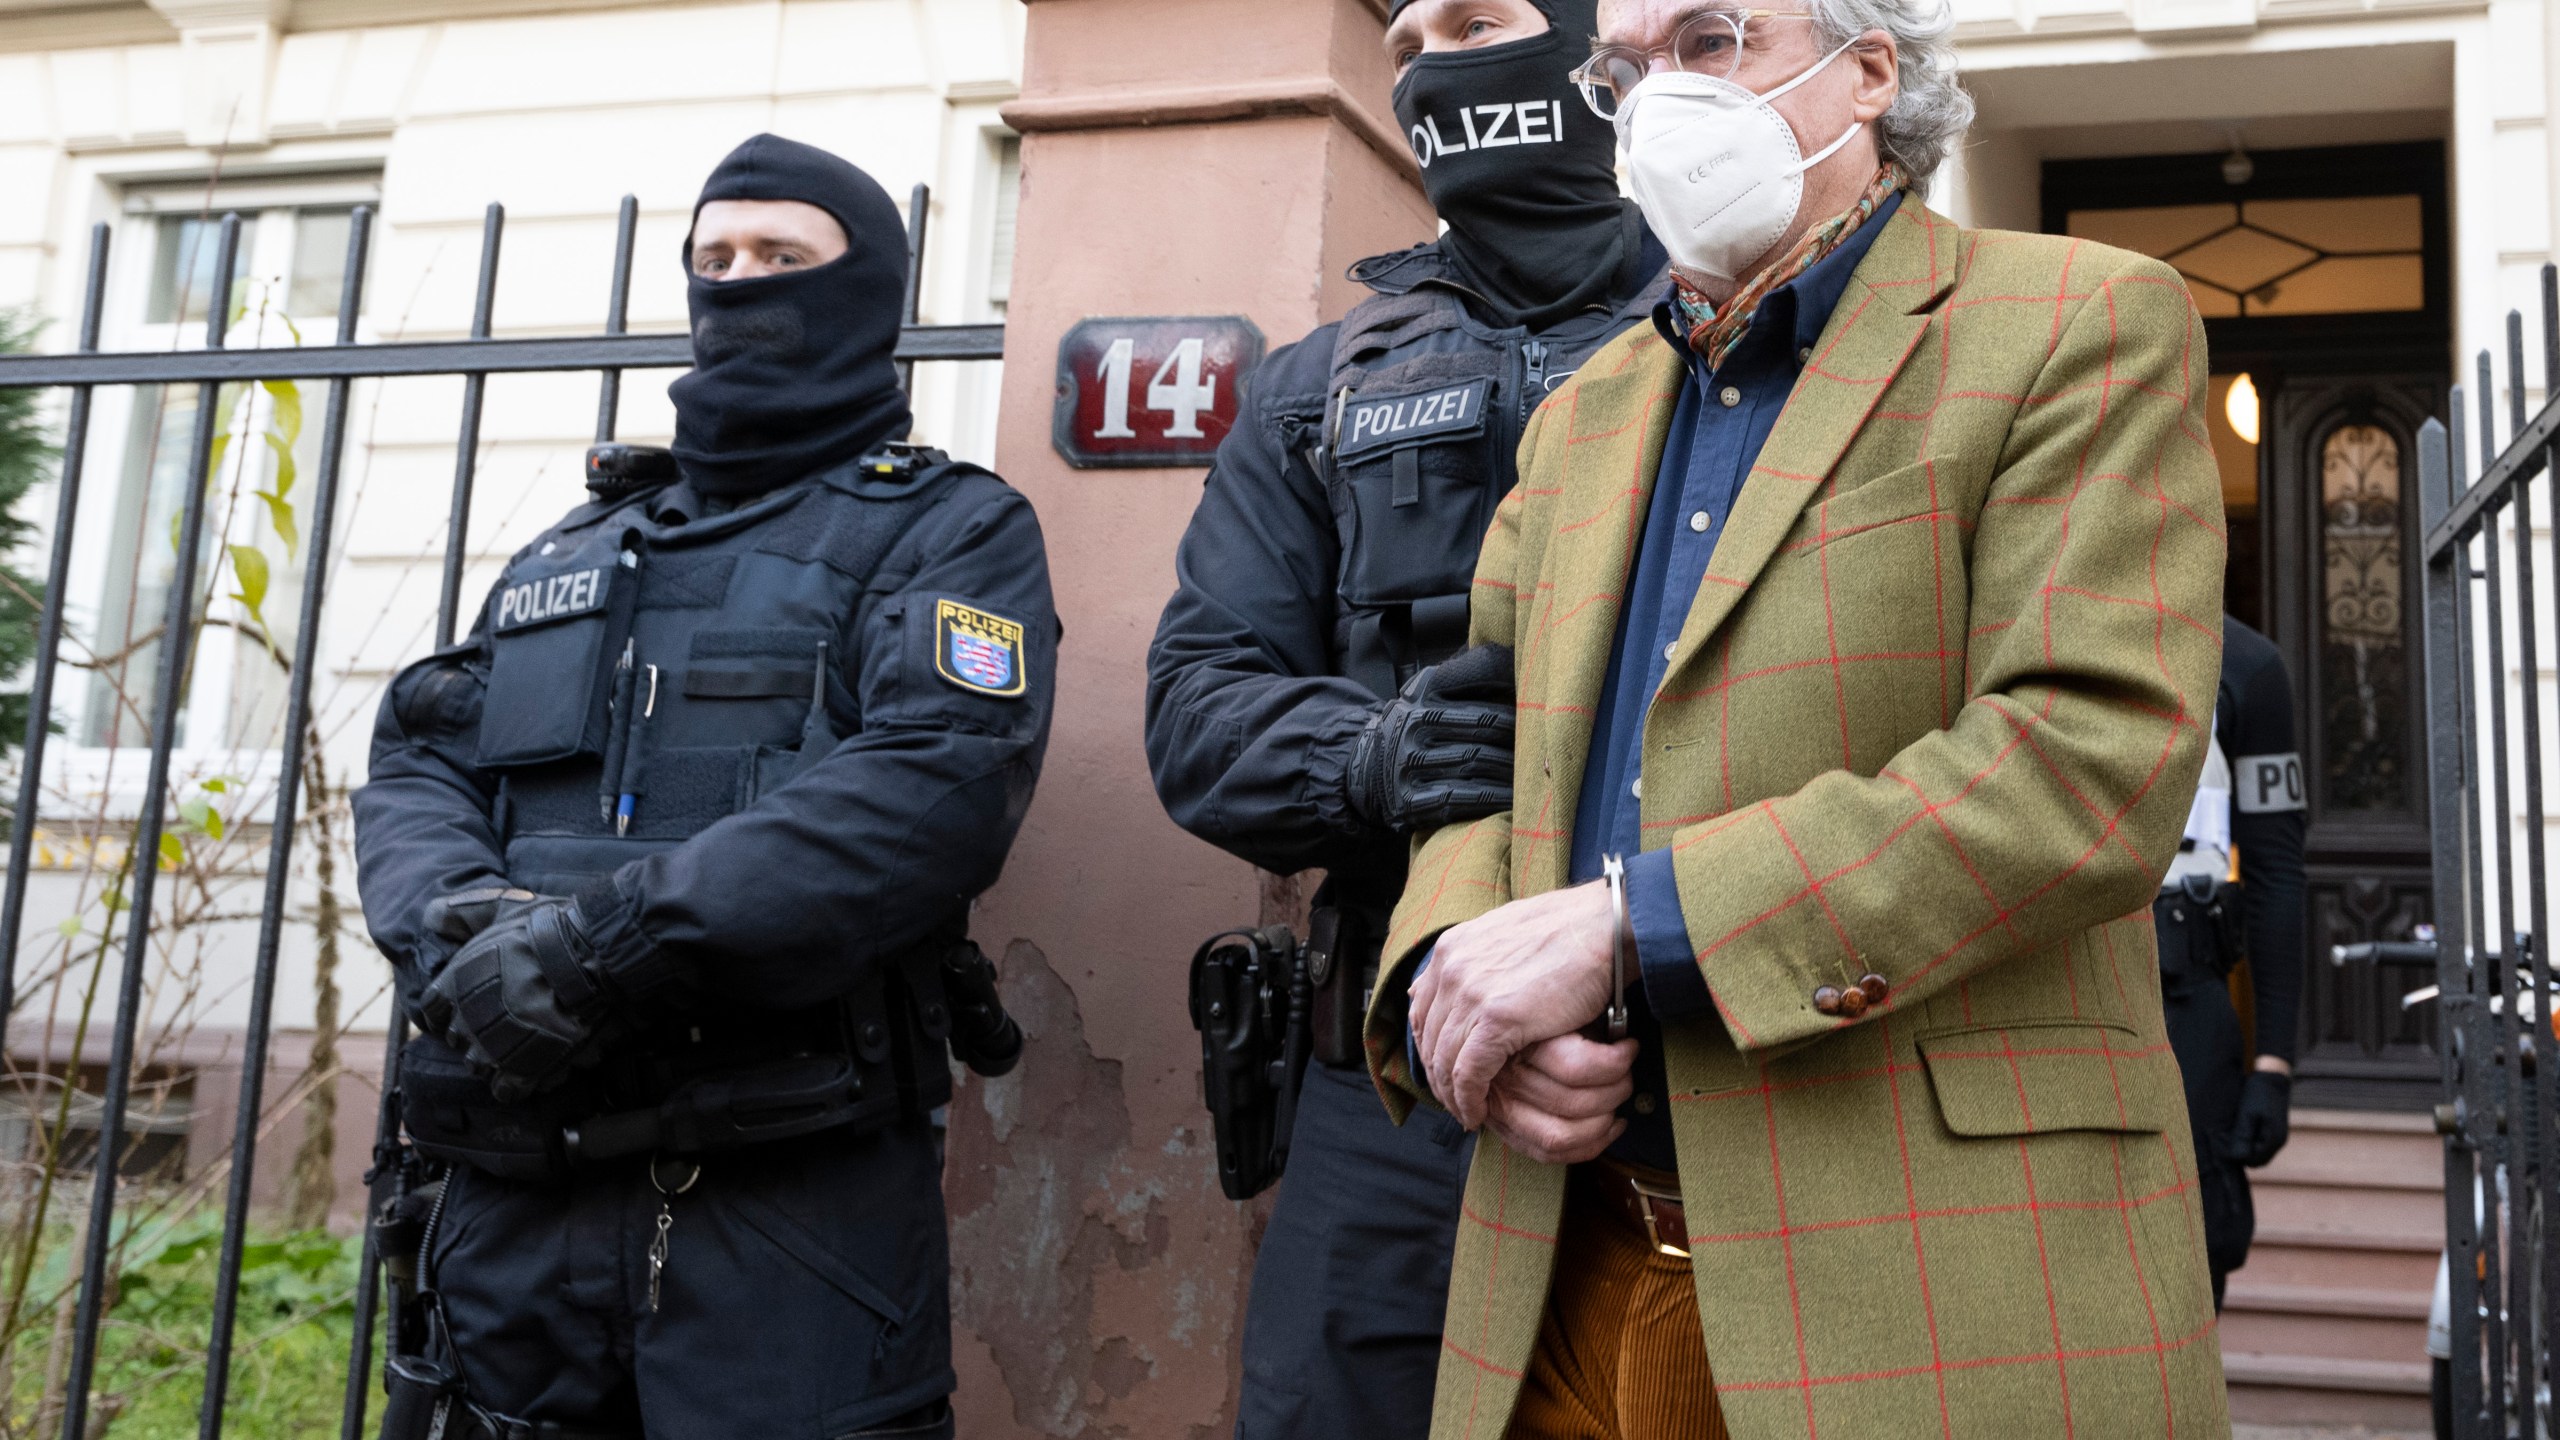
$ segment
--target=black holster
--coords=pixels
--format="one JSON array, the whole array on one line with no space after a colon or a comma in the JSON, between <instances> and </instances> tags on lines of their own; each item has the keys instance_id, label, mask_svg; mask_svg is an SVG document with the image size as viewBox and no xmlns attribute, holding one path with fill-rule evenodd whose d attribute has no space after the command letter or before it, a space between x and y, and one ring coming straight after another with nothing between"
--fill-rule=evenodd
<instances>
[{"instance_id":1,"label":"black holster","mask_svg":"<svg viewBox=\"0 0 2560 1440\"><path fill-rule=\"evenodd\" d=\"M2170 977L2185 976L2220 983L2244 959L2246 937L2241 888L2237 883L2189 875L2161 890L2153 905L2161 970Z\"/></svg>"},{"instance_id":2,"label":"black holster","mask_svg":"<svg viewBox=\"0 0 2560 1440\"><path fill-rule=\"evenodd\" d=\"M1222 1190L1231 1199L1248 1199L1276 1181L1285 1170L1299 1089L1309 1055L1311 984L1309 953L1286 926L1224 931L1203 943L1193 957L1190 975L1190 1014L1202 1044L1202 1098L1212 1116Z\"/></svg>"}]
</instances>

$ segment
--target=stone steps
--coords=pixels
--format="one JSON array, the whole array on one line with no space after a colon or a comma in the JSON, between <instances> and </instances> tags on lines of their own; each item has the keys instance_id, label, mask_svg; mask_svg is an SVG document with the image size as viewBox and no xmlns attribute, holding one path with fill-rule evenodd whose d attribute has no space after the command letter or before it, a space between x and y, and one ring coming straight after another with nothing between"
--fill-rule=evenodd
<instances>
[{"instance_id":1,"label":"stone steps","mask_svg":"<svg viewBox=\"0 0 2560 1440\"><path fill-rule=\"evenodd\" d=\"M2265 1424L2353 1424L2379 1429L2426 1430L2429 1363L2424 1349L2426 1319L2443 1232L2443 1154L2424 1116L2304 1110L2295 1114L2291 1141L2276 1162L2252 1175L2259 1228L2248 1264L2230 1277L2220 1335L2235 1420Z\"/></svg>"}]
</instances>

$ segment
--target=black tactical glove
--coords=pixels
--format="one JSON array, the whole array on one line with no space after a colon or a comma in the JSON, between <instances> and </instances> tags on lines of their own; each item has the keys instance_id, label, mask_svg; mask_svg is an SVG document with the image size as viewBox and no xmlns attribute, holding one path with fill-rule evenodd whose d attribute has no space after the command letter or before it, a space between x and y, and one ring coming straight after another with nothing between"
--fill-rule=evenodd
<instances>
[{"instance_id":1,"label":"black tactical glove","mask_svg":"<svg viewBox=\"0 0 2560 1440\"><path fill-rule=\"evenodd\" d=\"M545 897L522 902L500 899L509 912L494 917L431 978L420 1000L421 1024L477 1064L493 1071L491 1093L503 1103L514 1103L557 1085L575 1069L594 1063L613 994L595 963L596 951L574 900Z\"/></svg>"},{"instance_id":2,"label":"black tactical glove","mask_svg":"<svg viewBox=\"0 0 2560 1440\"><path fill-rule=\"evenodd\" d=\"M1512 650L1507 646L1483 644L1415 674L1396 698L1376 708L1358 740L1346 773L1347 800L1353 812L1374 826L1400 832L1418 832L1498 813L1511 805L1515 718Z\"/></svg>"},{"instance_id":3,"label":"black tactical glove","mask_svg":"<svg viewBox=\"0 0 2560 1440\"><path fill-rule=\"evenodd\" d=\"M2288 1140L2291 1076L2254 1069L2248 1074L2234 1126L2221 1145L2226 1157L2252 1168L2264 1166L2275 1157Z\"/></svg>"},{"instance_id":4,"label":"black tactical glove","mask_svg":"<svg viewBox=\"0 0 2560 1440\"><path fill-rule=\"evenodd\" d=\"M452 893L429 902L422 913L425 931L449 943L445 954L470 941L496 921L521 912L528 905L544 898L529 890L504 886L491 886Z\"/></svg>"}]
</instances>

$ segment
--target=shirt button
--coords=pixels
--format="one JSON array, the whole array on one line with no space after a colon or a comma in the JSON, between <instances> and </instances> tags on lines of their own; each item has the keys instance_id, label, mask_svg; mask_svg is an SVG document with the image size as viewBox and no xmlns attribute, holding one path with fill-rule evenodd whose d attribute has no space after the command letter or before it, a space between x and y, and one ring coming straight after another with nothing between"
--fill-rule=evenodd
<instances>
[{"instance_id":1,"label":"shirt button","mask_svg":"<svg viewBox=\"0 0 2560 1440\"><path fill-rule=\"evenodd\" d=\"M1634 797L1640 800L1642 796L1642 782L1640 777L1631 783L1631 792Z\"/></svg>"},{"instance_id":2,"label":"shirt button","mask_svg":"<svg viewBox=\"0 0 2560 1440\"><path fill-rule=\"evenodd\" d=\"M1703 533L1711 527L1712 519L1709 512L1703 510L1690 515L1688 522L1689 528L1694 532Z\"/></svg>"},{"instance_id":3,"label":"shirt button","mask_svg":"<svg viewBox=\"0 0 2560 1440\"><path fill-rule=\"evenodd\" d=\"M1657 1109L1655 1099L1649 1094L1638 1094L1633 1101L1633 1108L1639 1115L1653 1115Z\"/></svg>"},{"instance_id":4,"label":"shirt button","mask_svg":"<svg viewBox=\"0 0 2560 1440\"><path fill-rule=\"evenodd\" d=\"M1730 408L1738 405L1743 397L1738 387L1728 385L1721 390L1719 398L1723 405Z\"/></svg>"},{"instance_id":5,"label":"shirt button","mask_svg":"<svg viewBox=\"0 0 2560 1440\"><path fill-rule=\"evenodd\" d=\"M1665 646L1664 655L1666 661L1676 659L1678 646L1676 641Z\"/></svg>"},{"instance_id":6,"label":"shirt button","mask_svg":"<svg viewBox=\"0 0 2560 1440\"><path fill-rule=\"evenodd\" d=\"M1810 347L1805 347L1799 350L1798 356L1800 364L1809 364L1813 358L1814 350Z\"/></svg>"}]
</instances>

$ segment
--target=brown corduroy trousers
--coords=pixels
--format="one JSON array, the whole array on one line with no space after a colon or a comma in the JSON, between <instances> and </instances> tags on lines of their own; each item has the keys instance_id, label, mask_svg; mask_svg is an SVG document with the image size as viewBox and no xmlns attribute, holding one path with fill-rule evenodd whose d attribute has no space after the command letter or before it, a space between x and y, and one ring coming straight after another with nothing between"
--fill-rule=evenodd
<instances>
[{"instance_id":1,"label":"brown corduroy trousers","mask_svg":"<svg viewBox=\"0 0 2560 1440\"><path fill-rule=\"evenodd\" d=\"M1546 1309L1509 1433L1513 1440L1728 1440L1703 1344L1694 1270L1687 1259L1658 1253L1637 1219L1612 1200L1625 1179L1598 1163L1573 1167Z\"/></svg>"}]
</instances>

